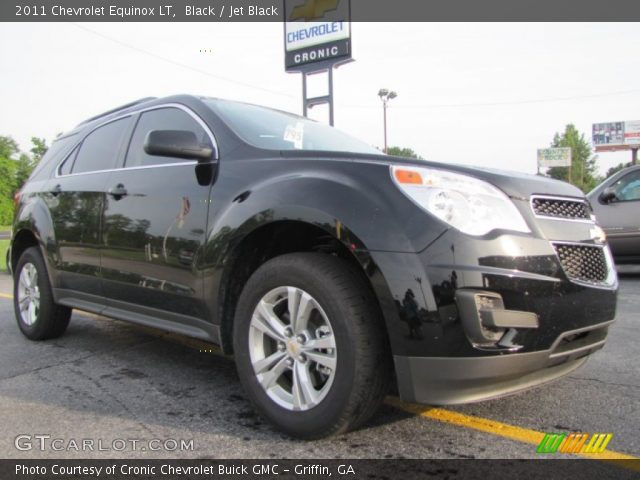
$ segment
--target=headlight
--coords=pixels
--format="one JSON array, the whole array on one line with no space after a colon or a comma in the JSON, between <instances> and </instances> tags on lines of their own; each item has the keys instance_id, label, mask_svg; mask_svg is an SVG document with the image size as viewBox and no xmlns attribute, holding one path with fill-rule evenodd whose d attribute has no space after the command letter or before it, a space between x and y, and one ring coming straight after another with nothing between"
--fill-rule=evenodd
<instances>
[{"instance_id":1,"label":"headlight","mask_svg":"<svg viewBox=\"0 0 640 480\"><path fill-rule=\"evenodd\" d=\"M417 205L457 229L469 235L483 235L495 229L503 229L522 232L531 232L526 223L510 199L499 189L488 183L469 176L437 169L395 165L390 167L394 184Z\"/></svg>"}]
</instances>

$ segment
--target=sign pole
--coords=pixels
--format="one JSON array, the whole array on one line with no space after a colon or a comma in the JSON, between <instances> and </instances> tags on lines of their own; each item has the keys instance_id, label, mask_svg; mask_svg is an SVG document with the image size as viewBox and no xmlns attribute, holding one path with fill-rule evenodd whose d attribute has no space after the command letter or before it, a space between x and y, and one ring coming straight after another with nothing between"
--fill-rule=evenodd
<instances>
[{"instance_id":1,"label":"sign pole","mask_svg":"<svg viewBox=\"0 0 640 480\"><path fill-rule=\"evenodd\" d=\"M303 110L303 116L307 118L307 100L306 102L307 96L307 74L303 70L302 75L302 88Z\"/></svg>"},{"instance_id":2,"label":"sign pole","mask_svg":"<svg viewBox=\"0 0 640 480\"><path fill-rule=\"evenodd\" d=\"M336 59L327 61L317 64L313 64L303 65L288 71L290 73L301 73L302 77L302 109L304 117L308 117L309 110L317 105L327 104L329 108L329 125L333 126L335 117L334 110L334 100L333 69L342 65L354 61L350 59ZM320 74L326 72L328 84L327 94L314 97L308 97L307 78L310 75Z\"/></svg>"},{"instance_id":3,"label":"sign pole","mask_svg":"<svg viewBox=\"0 0 640 480\"><path fill-rule=\"evenodd\" d=\"M331 65L328 70L328 89L329 103L328 101L329 107L329 125L334 127L334 107L333 84L333 65Z\"/></svg>"},{"instance_id":4,"label":"sign pole","mask_svg":"<svg viewBox=\"0 0 640 480\"><path fill-rule=\"evenodd\" d=\"M634 148L632 150L631 148L632 155L631 165L637 165L638 161L637 152L638 154L638 148Z\"/></svg>"}]
</instances>

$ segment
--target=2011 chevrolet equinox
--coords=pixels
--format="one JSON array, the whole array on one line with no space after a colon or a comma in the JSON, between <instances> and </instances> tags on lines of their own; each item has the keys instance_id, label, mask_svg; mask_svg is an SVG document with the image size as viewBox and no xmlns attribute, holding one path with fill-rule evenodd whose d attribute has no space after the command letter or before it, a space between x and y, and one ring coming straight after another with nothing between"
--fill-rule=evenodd
<instances>
[{"instance_id":1,"label":"2011 chevrolet equinox","mask_svg":"<svg viewBox=\"0 0 640 480\"><path fill-rule=\"evenodd\" d=\"M57 139L18 196L9 260L15 281L15 310L19 328L30 339L41 340L62 335L75 308L215 342L235 358L240 378L255 407L281 430L301 438L317 438L359 427L375 412L386 393L394 371L401 397L406 401L442 404L469 402L511 393L561 376L580 366L592 352L602 347L615 314L617 281L608 246L581 191L568 184L539 177L387 156L337 130L294 115L257 106L212 98L176 96L135 102L92 118Z\"/></svg>"}]
</instances>

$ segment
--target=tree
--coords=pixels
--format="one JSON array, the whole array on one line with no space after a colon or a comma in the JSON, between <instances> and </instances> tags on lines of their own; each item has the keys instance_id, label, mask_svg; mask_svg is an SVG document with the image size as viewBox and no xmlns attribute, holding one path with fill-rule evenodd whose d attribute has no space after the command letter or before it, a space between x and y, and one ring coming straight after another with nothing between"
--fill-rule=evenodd
<instances>
[{"instance_id":1,"label":"tree","mask_svg":"<svg viewBox=\"0 0 640 480\"><path fill-rule=\"evenodd\" d=\"M387 150L388 155L418 159L422 160L423 158L411 149L411 148L395 146L390 146Z\"/></svg>"},{"instance_id":2,"label":"tree","mask_svg":"<svg viewBox=\"0 0 640 480\"><path fill-rule=\"evenodd\" d=\"M15 183L14 187L16 191L20 190L30 175L34 167L32 162L33 162L31 157L24 153L22 153L19 158L16 162Z\"/></svg>"},{"instance_id":3,"label":"tree","mask_svg":"<svg viewBox=\"0 0 640 480\"><path fill-rule=\"evenodd\" d=\"M563 133L556 133L550 147L567 147L571 148L572 154L571 168L567 167L553 167L549 169L548 175L556 179L568 181L585 192L589 191L599 183L600 179L597 175L597 156L593 155L591 147L584 135L579 132L573 124L568 124Z\"/></svg>"},{"instance_id":4,"label":"tree","mask_svg":"<svg viewBox=\"0 0 640 480\"><path fill-rule=\"evenodd\" d=\"M22 153L17 161L16 182L16 190L19 190L30 176L32 172L39 163L48 149L45 140L37 137L32 137L31 140L32 144L32 148L30 149L31 155Z\"/></svg>"},{"instance_id":5,"label":"tree","mask_svg":"<svg viewBox=\"0 0 640 480\"><path fill-rule=\"evenodd\" d=\"M9 136L0 136L0 225L6 225L12 223L14 206L13 199L16 192L20 190L47 150L47 148L45 140L37 137L31 137L32 147L29 154L20 152L17 142Z\"/></svg>"},{"instance_id":6,"label":"tree","mask_svg":"<svg viewBox=\"0 0 640 480\"><path fill-rule=\"evenodd\" d=\"M619 171L632 165L631 161L626 163L621 163L613 167L609 168L605 176L605 178L607 178L613 175Z\"/></svg>"},{"instance_id":7,"label":"tree","mask_svg":"<svg viewBox=\"0 0 640 480\"><path fill-rule=\"evenodd\" d=\"M37 137L32 137L31 140L32 144L32 148L30 149L31 155L32 161L33 159L34 166L38 164L48 149L45 139Z\"/></svg>"},{"instance_id":8,"label":"tree","mask_svg":"<svg viewBox=\"0 0 640 480\"><path fill-rule=\"evenodd\" d=\"M13 196L15 192L17 162L13 159L19 151L17 143L10 136L0 136L0 225L6 225L11 223L13 218Z\"/></svg>"},{"instance_id":9,"label":"tree","mask_svg":"<svg viewBox=\"0 0 640 480\"><path fill-rule=\"evenodd\" d=\"M14 157L19 151L18 145L14 139L9 136L0 136L0 157L9 159Z\"/></svg>"}]
</instances>

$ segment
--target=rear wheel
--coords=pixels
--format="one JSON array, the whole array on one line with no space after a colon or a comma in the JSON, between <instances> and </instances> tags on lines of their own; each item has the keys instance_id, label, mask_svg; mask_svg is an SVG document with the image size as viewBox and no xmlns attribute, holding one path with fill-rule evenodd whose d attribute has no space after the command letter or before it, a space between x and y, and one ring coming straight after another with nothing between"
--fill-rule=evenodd
<instances>
[{"instance_id":1,"label":"rear wheel","mask_svg":"<svg viewBox=\"0 0 640 480\"><path fill-rule=\"evenodd\" d=\"M240 297L234 325L234 347L237 365L242 383L258 410L280 429L293 436L304 438L318 438L355 428L367 420L379 406L387 390L390 372L388 347L377 303L369 287L359 273L344 260L325 254L298 253L285 255L271 260L259 268L248 281Z\"/></svg>"},{"instance_id":2,"label":"rear wheel","mask_svg":"<svg viewBox=\"0 0 640 480\"><path fill-rule=\"evenodd\" d=\"M19 328L26 337L32 340L41 340L58 337L66 330L71 316L71 309L57 304L53 301L53 295L45 264L40 251L34 246L24 251L19 260L14 273L14 309Z\"/></svg>"}]
</instances>

